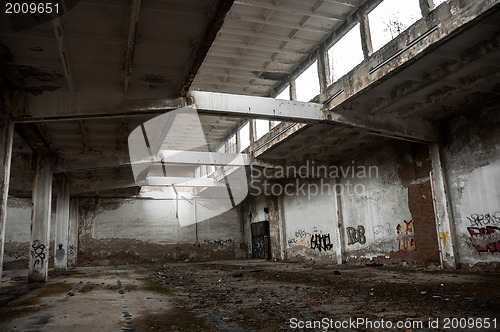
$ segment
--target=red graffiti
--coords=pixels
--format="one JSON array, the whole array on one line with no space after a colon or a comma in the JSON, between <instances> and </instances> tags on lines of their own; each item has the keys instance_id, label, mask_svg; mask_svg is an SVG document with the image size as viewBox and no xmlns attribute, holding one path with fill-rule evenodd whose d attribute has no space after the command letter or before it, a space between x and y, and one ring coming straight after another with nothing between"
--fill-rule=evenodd
<instances>
[{"instance_id":1,"label":"red graffiti","mask_svg":"<svg viewBox=\"0 0 500 332\"><path fill-rule=\"evenodd\" d=\"M399 250L405 252L411 251L415 250L414 227L412 220L408 221L404 220L403 223L398 224L396 228L399 240Z\"/></svg>"},{"instance_id":2,"label":"red graffiti","mask_svg":"<svg viewBox=\"0 0 500 332\"><path fill-rule=\"evenodd\" d=\"M496 252L500 252L500 228L492 226L488 226L484 227L469 227L467 228L471 237L471 245L474 246L479 253L487 252L491 252L492 254Z\"/></svg>"}]
</instances>

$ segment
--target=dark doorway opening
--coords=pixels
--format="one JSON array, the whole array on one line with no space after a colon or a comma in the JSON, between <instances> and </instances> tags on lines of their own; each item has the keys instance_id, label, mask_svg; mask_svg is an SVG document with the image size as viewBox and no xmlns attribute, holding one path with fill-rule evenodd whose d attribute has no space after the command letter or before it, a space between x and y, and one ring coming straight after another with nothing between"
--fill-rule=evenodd
<instances>
[{"instance_id":1,"label":"dark doorway opening","mask_svg":"<svg viewBox=\"0 0 500 332\"><path fill-rule=\"evenodd\" d=\"M270 243L269 228L269 221L260 221L262 222L253 223L251 224L252 246L252 258L265 259L271 259Z\"/></svg>"}]
</instances>

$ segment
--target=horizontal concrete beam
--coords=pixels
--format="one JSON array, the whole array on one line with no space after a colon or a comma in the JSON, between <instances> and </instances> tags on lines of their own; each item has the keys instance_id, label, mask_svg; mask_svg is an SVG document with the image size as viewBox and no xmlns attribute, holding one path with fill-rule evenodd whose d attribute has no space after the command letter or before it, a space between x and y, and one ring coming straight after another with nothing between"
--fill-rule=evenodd
<instances>
[{"instance_id":1,"label":"horizontal concrete beam","mask_svg":"<svg viewBox=\"0 0 500 332\"><path fill-rule=\"evenodd\" d=\"M54 173L83 171L85 170L98 169L115 168L117 167L131 165L128 153L120 153L106 153L105 154L99 153L76 153L62 154L60 155L53 171Z\"/></svg>"},{"instance_id":2,"label":"horizontal concrete beam","mask_svg":"<svg viewBox=\"0 0 500 332\"><path fill-rule=\"evenodd\" d=\"M190 151L168 150L162 150L158 153L158 157L161 162L165 164L175 164L204 165L231 166L244 166L250 164L250 160L249 155L245 154L231 153L224 153L206 152Z\"/></svg>"},{"instance_id":3,"label":"horizontal concrete beam","mask_svg":"<svg viewBox=\"0 0 500 332\"><path fill-rule=\"evenodd\" d=\"M96 118L119 117L162 114L168 111L186 106L186 98L169 98L158 92L149 92L130 94L125 95L118 91L86 92L72 92L61 90L35 96L27 93L7 91L3 95L15 123L24 123L46 121L89 119Z\"/></svg>"},{"instance_id":4,"label":"horizontal concrete beam","mask_svg":"<svg viewBox=\"0 0 500 332\"><path fill-rule=\"evenodd\" d=\"M323 105L317 103L282 100L272 98L251 96L199 91L191 91L188 95L192 100L192 106L196 108L200 113L205 113L218 115L222 115L275 120L284 120L302 122L318 122L323 119L322 114Z\"/></svg>"},{"instance_id":5,"label":"horizontal concrete beam","mask_svg":"<svg viewBox=\"0 0 500 332\"><path fill-rule=\"evenodd\" d=\"M108 179L110 180L103 180L99 179L97 180L72 180L70 187L70 194L77 194L89 192L93 192L107 190L118 189L122 188L139 187L134 181L129 179L117 180Z\"/></svg>"},{"instance_id":6,"label":"horizontal concrete beam","mask_svg":"<svg viewBox=\"0 0 500 332\"><path fill-rule=\"evenodd\" d=\"M432 123L423 119L404 118L373 116L350 112L341 113L322 104L307 102L301 102L262 97L247 96L197 91L193 91L189 95L193 100L193 105L201 113L206 113L229 116L236 116L252 118L261 118L273 120L302 122L303 123L324 123L362 130L373 134L400 139L425 143L435 141L435 137Z\"/></svg>"},{"instance_id":7,"label":"horizontal concrete beam","mask_svg":"<svg viewBox=\"0 0 500 332\"><path fill-rule=\"evenodd\" d=\"M147 177L143 185L148 186L165 186L188 187L224 187L224 184L220 184L212 178L198 178L176 177Z\"/></svg>"}]
</instances>

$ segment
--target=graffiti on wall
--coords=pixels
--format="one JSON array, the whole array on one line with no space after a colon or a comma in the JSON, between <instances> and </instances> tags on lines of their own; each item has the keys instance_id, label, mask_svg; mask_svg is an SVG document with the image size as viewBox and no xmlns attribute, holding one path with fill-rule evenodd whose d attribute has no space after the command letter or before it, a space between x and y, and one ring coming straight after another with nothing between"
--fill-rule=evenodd
<instances>
[{"instance_id":1,"label":"graffiti on wall","mask_svg":"<svg viewBox=\"0 0 500 332\"><path fill-rule=\"evenodd\" d=\"M330 238L330 234L315 234L311 236L310 243L310 248L319 250L319 252L324 251L332 250L333 249L333 245L331 242Z\"/></svg>"},{"instance_id":2,"label":"graffiti on wall","mask_svg":"<svg viewBox=\"0 0 500 332\"><path fill-rule=\"evenodd\" d=\"M348 237L348 245L352 245L356 243L365 244L366 242L365 230L364 226L360 225L356 228L350 227L346 228L347 235Z\"/></svg>"},{"instance_id":3,"label":"graffiti on wall","mask_svg":"<svg viewBox=\"0 0 500 332\"><path fill-rule=\"evenodd\" d=\"M204 240L204 243L207 244L213 244L226 246L230 246L234 244L234 240L232 239L226 239L224 240L221 239L217 240Z\"/></svg>"},{"instance_id":4,"label":"graffiti on wall","mask_svg":"<svg viewBox=\"0 0 500 332\"><path fill-rule=\"evenodd\" d=\"M330 233L323 233L314 227L312 234L304 229L300 229L294 232L294 235L287 241L290 248L298 245L315 250L317 250L320 252L333 250L333 245L331 241Z\"/></svg>"},{"instance_id":5,"label":"graffiti on wall","mask_svg":"<svg viewBox=\"0 0 500 332\"><path fill-rule=\"evenodd\" d=\"M29 252L29 248L25 247L17 247L13 248L10 249L6 248L5 249L5 254L11 258L12 258L15 260L28 258Z\"/></svg>"},{"instance_id":6,"label":"graffiti on wall","mask_svg":"<svg viewBox=\"0 0 500 332\"><path fill-rule=\"evenodd\" d=\"M476 249L476 250L480 255L486 252L490 252L493 254L500 251L500 228L493 226L488 226L484 227L468 227L467 229L470 235L470 241L468 241L468 244Z\"/></svg>"},{"instance_id":7,"label":"graffiti on wall","mask_svg":"<svg viewBox=\"0 0 500 332\"><path fill-rule=\"evenodd\" d=\"M383 225L378 225L374 226L372 230L373 230L374 237L390 237L392 238L396 233L396 232L393 227L388 223L387 223Z\"/></svg>"},{"instance_id":8,"label":"graffiti on wall","mask_svg":"<svg viewBox=\"0 0 500 332\"><path fill-rule=\"evenodd\" d=\"M414 229L413 220L408 221L402 220L404 221L396 226L396 230L398 235L399 243L399 251L405 252L414 251L415 249Z\"/></svg>"},{"instance_id":9,"label":"graffiti on wall","mask_svg":"<svg viewBox=\"0 0 500 332\"><path fill-rule=\"evenodd\" d=\"M36 268L39 266L39 269L43 267L46 256L46 245L42 244L40 240L34 240L32 244L32 248L30 251L30 253L33 259L33 267Z\"/></svg>"},{"instance_id":10,"label":"graffiti on wall","mask_svg":"<svg viewBox=\"0 0 500 332\"><path fill-rule=\"evenodd\" d=\"M440 232L440 236L441 240L442 241L444 246L448 245L447 244L451 239L450 233L448 232Z\"/></svg>"},{"instance_id":11,"label":"graffiti on wall","mask_svg":"<svg viewBox=\"0 0 500 332\"><path fill-rule=\"evenodd\" d=\"M308 232L304 229L300 229L296 231L295 230L294 236L293 236L287 241L290 248L291 247L299 245L300 245L308 247L312 246L310 242L312 234Z\"/></svg>"},{"instance_id":12,"label":"graffiti on wall","mask_svg":"<svg viewBox=\"0 0 500 332\"><path fill-rule=\"evenodd\" d=\"M500 223L500 212L495 212L497 213L487 214L470 214L472 215L466 217L469 221L472 227L475 227L488 225Z\"/></svg>"},{"instance_id":13,"label":"graffiti on wall","mask_svg":"<svg viewBox=\"0 0 500 332\"><path fill-rule=\"evenodd\" d=\"M68 256L71 257L75 256L76 254L76 246L72 244L70 245L69 246L69 251Z\"/></svg>"}]
</instances>

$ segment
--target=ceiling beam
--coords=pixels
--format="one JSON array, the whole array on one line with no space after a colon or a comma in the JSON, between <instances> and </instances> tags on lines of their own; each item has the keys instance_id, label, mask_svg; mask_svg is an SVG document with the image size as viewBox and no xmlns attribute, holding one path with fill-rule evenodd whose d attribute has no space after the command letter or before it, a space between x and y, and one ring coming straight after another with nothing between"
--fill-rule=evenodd
<instances>
[{"instance_id":1,"label":"ceiling beam","mask_svg":"<svg viewBox=\"0 0 500 332\"><path fill-rule=\"evenodd\" d=\"M284 28L297 29L305 31L309 31L319 33L327 33L331 31L330 29L321 27L308 26L299 24L291 23L287 21L279 20L272 20L266 21L264 17L259 17L243 16L236 13L229 16L230 19L237 21L262 24L266 25L273 26L280 28Z\"/></svg>"},{"instance_id":2,"label":"ceiling beam","mask_svg":"<svg viewBox=\"0 0 500 332\"><path fill-rule=\"evenodd\" d=\"M350 16L346 18L342 24L336 29L333 32L329 30L324 32L330 33L326 39L321 43L318 44L317 48L310 53L308 57L303 60L300 64L295 67L290 75L282 81L282 83L277 86L270 95L275 96L290 84L289 82L295 79L315 62L321 49L328 50L358 23L358 17L362 16L374 9L383 0L367 0Z\"/></svg>"},{"instance_id":3,"label":"ceiling beam","mask_svg":"<svg viewBox=\"0 0 500 332\"><path fill-rule=\"evenodd\" d=\"M62 63L63 71L68 86L68 90L72 92L74 89L73 79L71 74L69 62L69 56L67 50L67 46L65 40L65 35L64 30L63 23L60 17L56 17L52 19L53 29L57 44L59 55Z\"/></svg>"},{"instance_id":4,"label":"ceiling beam","mask_svg":"<svg viewBox=\"0 0 500 332\"><path fill-rule=\"evenodd\" d=\"M106 190L118 189L123 188L138 187L134 180L126 179L118 180L114 179L110 179L104 180L99 178L95 178L91 180L87 179L71 179L70 190L71 194L76 194Z\"/></svg>"},{"instance_id":5,"label":"ceiling beam","mask_svg":"<svg viewBox=\"0 0 500 332\"><path fill-rule=\"evenodd\" d=\"M81 137L81 141L83 146L83 151L84 153L88 153L90 151L88 137L88 129L84 121L85 120L78 120L77 123L79 132Z\"/></svg>"},{"instance_id":6,"label":"ceiling beam","mask_svg":"<svg viewBox=\"0 0 500 332\"><path fill-rule=\"evenodd\" d=\"M204 29L205 33L202 38L202 39L196 42L197 47L194 50L191 59L188 59L189 69L184 79L180 88L180 93L182 96L186 94L191 86L210 48L223 24L227 14L231 8L235 0L219 0L217 4L210 15L210 20L207 25L207 29Z\"/></svg>"},{"instance_id":7,"label":"ceiling beam","mask_svg":"<svg viewBox=\"0 0 500 332\"><path fill-rule=\"evenodd\" d=\"M124 69L125 73L124 86L124 92L127 93L129 86L131 78L136 39L139 21L139 17L141 4L141 0L132 0L130 10L130 21L129 32L127 42L127 47L125 53L125 58Z\"/></svg>"},{"instance_id":8,"label":"ceiling beam","mask_svg":"<svg viewBox=\"0 0 500 332\"><path fill-rule=\"evenodd\" d=\"M80 92L56 91L35 96L28 93L22 93L10 91L4 91L5 101L12 113L13 120L17 123L26 123L48 121L59 121L122 117L163 114L167 111L186 106L186 98L170 98L163 96L161 92L147 92L124 95L122 91L110 92Z\"/></svg>"},{"instance_id":9,"label":"ceiling beam","mask_svg":"<svg viewBox=\"0 0 500 332\"><path fill-rule=\"evenodd\" d=\"M211 92L191 91L189 95L192 99L194 107L201 113L230 116L232 115L240 117L290 121L310 123L322 123L357 129L377 135L424 143L435 141L435 135L432 123L423 119L406 119L391 117L373 116L348 112L341 113L329 108L322 104L283 100L279 100L272 98L216 93Z\"/></svg>"},{"instance_id":10,"label":"ceiling beam","mask_svg":"<svg viewBox=\"0 0 500 332\"><path fill-rule=\"evenodd\" d=\"M335 21L339 22L343 21L343 17L329 14L323 14L316 11L305 8L301 8L290 3L282 6L277 6L265 2L254 0L236 0L234 3L243 6L248 6L272 10L289 14L301 15L323 19L331 21ZM307 5L310 2L302 2ZM323 3L323 1L320 2Z\"/></svg>"},{"instance_id":11,"label":"ceiling beam","mask_svg":"<svg viewBox=\"0 0 500 332\"><path fill-rule=\"evenodd\" d=\"M221 183L218 183L215 179L211 178L199 178L177 177L162 177L150 176L152 177L147 177L143 185L148 186L164 186L187 187L225 187L225 185Z\"/></svg>"},{"instance_id":12,"label":"ceiling beam","mask_svg":"<svg viewBox=\"0 0 500 332\"><path fill-rule=\"evenodd\" d=\"M232 153L200 152L194 151L164 150L162 150L157 154L162 163L167 164L173 164L177 165L181 164L196 165L210 165L233 166L243 166L250 165L250 158L248 154Z\"/></svg>"}]
</instances>

